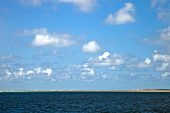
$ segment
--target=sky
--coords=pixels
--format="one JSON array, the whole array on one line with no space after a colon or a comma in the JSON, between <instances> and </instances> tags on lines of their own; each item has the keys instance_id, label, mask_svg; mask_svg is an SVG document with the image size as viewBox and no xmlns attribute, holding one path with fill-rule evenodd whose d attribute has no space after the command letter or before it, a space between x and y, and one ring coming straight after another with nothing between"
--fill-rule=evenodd
<instances>
[{"instance_id":1,"label":"sky","mask_svg":"<svg viewBox=\"0 0 170 113\"><path fill-rule=\"evenodd\" d=\"M146 88L155 88L170 89L170 9L170 1L168 0L113 0L1 0L0 3L0 90L117 90Z\"/></svg>"}]
</instances>

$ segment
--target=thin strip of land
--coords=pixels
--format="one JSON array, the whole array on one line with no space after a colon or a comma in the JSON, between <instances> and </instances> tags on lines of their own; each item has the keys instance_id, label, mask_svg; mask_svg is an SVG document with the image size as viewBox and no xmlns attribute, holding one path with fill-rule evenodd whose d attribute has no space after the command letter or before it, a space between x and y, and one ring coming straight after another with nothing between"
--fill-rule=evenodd
<instances>
[{"instance_id":1,"label":"thin strip of land","mask_svg":"<svg viewBox=\"0 0 170 113\"><path fill-rule=\"evenodd\" d=\"M0 92L170 92L170 89L136 89L134 90L1 90Z\"/></svg>"}]
</instances>

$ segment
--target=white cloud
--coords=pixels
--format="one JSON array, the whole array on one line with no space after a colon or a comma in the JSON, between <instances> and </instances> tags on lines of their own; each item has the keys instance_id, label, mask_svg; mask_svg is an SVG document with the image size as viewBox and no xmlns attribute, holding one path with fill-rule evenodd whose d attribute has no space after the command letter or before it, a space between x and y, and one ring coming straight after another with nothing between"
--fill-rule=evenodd
<instances>
[{"instance_id":1,"label":"white cloud","mask_svg":"<svg viewBox=\"0 0 170 113\"><path fill-rule=\"evenodd\" d=\"M41 71L49 76L52 74L52 69L48 68L50 69L48 69Z\"/></svg>"},{"instance_id":2,"label":"white cloud","mask_svg":"<svg viewBox=\"0 0 170 113\"><path fill-rule=\"evenodd\" d=\"M58 0L59 2L66 3L70 3L76 5L80 10L84 12L88 12L92 10L96 5L96 0Z\"/></svg>"},{"instance_id":3,"label":"white cloud","mask_svg":"<svg viewBox=\"0 0 170 113\"><path fill-rule=\"evenodd\" d=\"M87 68L83 68L83 72L81 73L82 77L83 75L88 76L94 76L95 74L95 72L93 68L85 67Z\"/></svg>"},{"instance_id":4,"label":"white cloud","mask_svg":"<svg viewBox=\"0 0 170 113\"><path fill-rule=\"evenodd\" d=\"M25 75L24 70L23 68L19 68L18 71L19 72L14 72L14 76L17 78L23 77Z\"/></svg>"},{"instance_id":5,"label":"white cloud","mask_svg":"<svg viewBox=\"0 0 170 113\"><path fill-rule=\"evenodd\" d=\"M28 75L35 73L31 70L30 70L25 73Z\"/></svg>"},{"instance_id":6,"label":"white cloud","mask_svg":"<svg viewBox=\"0 0 170 113\"><path fill-rule=\"evenodd\" d=\"M125 6L113 15L114 14L109 14L107 18L105 19L105 23L110 24L124 24L130 22L135 22L134 14L135 10L134 5L131 3L126 3Z\"/></svg>"},{"instance_id":7,"label":"white cloud","mask_svg":"<svg viewBox=\"0 0 170 113\"><path fill-rule=\"evenodd\" d=\"M145 59L146 64L150 64L151 62L152 61L148 58Z\"/></svg>"},{"instance_id":8,"label":"white cloud","mask_svg":"<svg viewBox=\"0 0 170 113\"><path fill-rule=\"evenodd\" d=\"M27 5L36 6L40 6L44 0L19 0L22 5L26 6Z\"/></svg>"},{"instance_id":9,"label":"white cloud","mask_svg":"<svg viewBox=\"0 0 170 113\"><path fill-rule=\"evenodd\" d=\"M151 4L152 6L156 6L158 4L162 4L166 3L167 0L151 0Z\"/></svg>"},{"instance_id":10,"label":"white cloud","mask_svg":"<svg viewBox=\"0 0 170 113\"><path fill-rule=\"evenodd\" d=\"M138 65L139 68L146 68L151 67L151 59L147 58L146 57L145 61L140 61Z\"/></svg>"},{"instance_id":11,"label":"white cloud","mask_svg":"<svg viewBox=\"0 0 170 113\"><path fill-rule=\"evenodd\" d=\"M151 0L151 4L154 9L155 7L156 13L157 11L158 18L164 22L168 22L169 24L170 20L170 9L169 11L170 7L170 1L168 0Z\"/></svg>"},{"instance_id":12,"label":"white cloud","mask_svg":"<svg viewBox=\"0 0 170 113\"><path fill-rule=\"evenodd\" d=\"M164 63L160 66L162 67L158 67L157 66L156 71L164 71L168 69L169 67L170 69L169 64L170 63Z\"/></svg>"},{"instance_id":13,"label":"white cloud","mask_svg":"<svg viewBox=\"0 0 170 113\"><path fill-rule=\"evenodd\" d=\"M115 59L115 63L113 64L118 65L124 64L124 60L122 59Z\"/></svg>"},{"instance_id":14,"label":"white cloud","mask_svg":"<svg viewBox=\"0 0 170 113\"><path fill-rule=\"evenodd\" d=\"M5 74L6 72L7 77L9 77L13 74L7 69L5 69Z\"/></svg>"},{"instance_id":15,"label":"white cloud","mask_svg":"<svg viewBox=\"0 0 170 113\"><path fill-rule=\"evenodd\" d=\"M35 68L34 71L35 72L38 74L42 73L41 72L41 67L37 67L39 68Z\"/></svg>"},{"instance_id":16,"label":"white cloud","mask_svg":"<svg viewBox=\"0 0 170 113\"><path fill-rule=\"evenodd\" d=\"M136 76L136 74L132 72L128 75L131 76Z\"/></svg>"},{"instance_id":17,"label":"white cloud","mask_svg":"<svg viewBox=\"0 0 170 113\"><path fill-rule=\"evenodd\" d=\"M91 41L83 45L82 50L84 52L94 53L100 51L100 47L96 41Z\"/></svg>"},{"instance_id":18,"label":"white cloud","mask_svg":"<svg viewBox=\"0 0 170 113\"><path fill-rule=\"evenodd\" d=\"M78 7L79 10L83 12L89 12L93 10L97 4L96 0L19 0L20 3L25 6L32 6L36 7L34 6L39 6L46 2L47 3L49 3L53 5L53 8L55 4L62 3L67 3L72 4Z\"/></svg>"},{"instance_id":19,"label":"white cloud","mask_svg":"<svg viewBox=\"0 0 170 113\"><path fill-rule=\"evenodd\" d=\"M31 35L44 34L48 34L47 28L36 28L32 30L25 29L21 31L21 34L24 35Z\"/></svg>"},{"instance_id":20,"label":"white cloud","mask_svg":"<svg viewBox=\"0 0 170 113\"><path fill-rule=\"evenodd\" d=\"M114 70L116 70L116 68L117 67L113 66L109 69Z\"/></svg>"},{"instance_id":21,"label":"white cloud","mask_svg":"<svg viewBox=\"0 0 170 113\"><path fill-rule=\"evenodd\" d=\"M92 58L89 58L88 62L94 64L92 65L101 66L105 66L116 65L120 65L124 64L124 61L123 56L120 55L116 53L111 55L110 54L109 52L104 52L104 53L96 58L90 57Z\"/></svg>"},{"instance_id":22,"label":"white cloud","mask_svg":"<svg viewBox=\"0 0 170 113\"><path fill-rule=\"evenodd\" d=\"M18 60L22 58L20 56L12 55L3 55L5 56L0 56L0 60Z\"/></svg>"},{"instance_id":23,"label":"white cloud","mask_svg":"<svg viewBox=\"0 0 170 113\"><path fill-rule=\"evenodd\" d=\"M150 67L150 63L148 63L145 61L146 62L141 61L140 63L139 61L138 68L146 68Z\"/></svg>"},{"instance_id":24,"label":"white cloud","mask_svg":"<svg viewBox=\"0 0 170 113\"><path fill-rule=\"evenodd\" d=\"M167 78L165 77L170 76L170 72L166 72L161 75L163 78Z\"/></svg>"},{"instance_id":25,"label":"white cloud","mask_svg":"<svg viewBox=\"0 0 170 113\"><path fill-rule=\"evenodd\" d=\"M90 65L88 63L84 63L83 66L84 67L86 68Z\"/></svg>"},{"instance_id":26,"label":"white cloud","mask_svg":"<svg viewBox=\"0 0 170 113\"><path fill-rule=\"evenodd\" d=\"M30 30L26 29L22 30L20 34L23 35L35 35L35 36L31 43L34 46L47 46L62 47L70 46L75 44L75 41L72 40L72 35L68 33L49 33L47 29L48 28L37 28Z\"/></svg>"},{"instance_id":27,"label":"white cloud","mask_svg":"<svg viewBox=\"0 0 170 113\"><path fill-rule=\"evenodd\" d=\"M166 62L170 62L170 55L160 54L154 54L153 56L153 60L154 62L159 61Z\"/></svg>"},{"instance_id":28,"label":"white cloud","mask_svg":"<svg viewBox=\"0 0 170 113\"><path fill-rule=\"evenodd\" d=\"M162 30L161 31L160 37L161 39L170 41L170 25L169 27Z\"/></svg>"},{"instance_id":29,"label":"white cloud","mask_svg":"<svg viewBox=\"0 0 170 113\"><path fill-rule=\"evenodd\" d=\"M104 59L100 61L98 57L96 58L90 57L88 61L90 63L97 66L108 66L112 65L112 63L110 59Z\"/></svg>"},{"instance_id":30,"label":"white cloud","mask_svg":"<svg viewBox=\"0 0 170 113\"><path fill-rule=\"evenodd\" d=\"M100 61L103 59L107 59L110 54L109 52L104 52L103 55L102 55L98 57Z\"/></svg>"},{"instance_id":31,"label":"white cloud","mask_svg":"<svg viewBox=\"0 0 170 113\"><path fill-rule=\"evenodd\" d=\"M94 68L88 66L90 65L87 63L86 63L82 65L81 72L81 76L79 76L83 79L85 79L95 76L95 72Z\"/></svg>"},{"instance_id":32,"label":"white cloud","mask_svg":"<svg viewBox=\"0 0 170 113\"><path fill-rule=\"evenodd\" d=\"M41 35L39 34L37 35L36 35L34 40L32 41L32 45L35 46L47 46L62 47L69 46L74 44L75 42L70 39L71 37L71 35L69 34L41 34Z\"/></svg>"}]
</instances>

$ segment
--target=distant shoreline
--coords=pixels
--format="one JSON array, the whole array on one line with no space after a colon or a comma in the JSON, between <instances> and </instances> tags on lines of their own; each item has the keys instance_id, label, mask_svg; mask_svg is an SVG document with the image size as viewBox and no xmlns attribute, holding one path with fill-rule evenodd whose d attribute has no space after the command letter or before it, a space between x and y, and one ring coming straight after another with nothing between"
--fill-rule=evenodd
<instances>
[{"instance_id":1,"label":"distant shoreline","mask_svg":"<svg viewBox=\"0 0 170 113\"><path fill-rule=\"evenodd\" d=\"M0 93L7 92L170 92L170 89L137 89L133 90L1 90Z\"/></svg>"}]
</instances>

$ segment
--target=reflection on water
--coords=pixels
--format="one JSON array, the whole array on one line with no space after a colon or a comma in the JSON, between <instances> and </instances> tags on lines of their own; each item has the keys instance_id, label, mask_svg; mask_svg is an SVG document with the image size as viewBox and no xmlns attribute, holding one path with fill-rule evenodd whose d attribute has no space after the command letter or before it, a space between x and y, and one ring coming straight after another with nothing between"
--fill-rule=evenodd
<instances>
[{"instance_id":1,"label":"reflection on water","mask_svg":"<svg viewBox=\"0 0 170 113\"><path fill-rule=\"evenodd\" d=\"M55 92L44 92L38 93L33 92L35 93L0 93L0 113L4 113L25 112L23 113L32 112L103 112L105 113L110 112L114 113L125 112L133 113L131 112L154 113L166 113L170 112L170 93L107 93L109 92L101 93L98 92L94 93L87 93L75 92L77 93L69 92Z\"/></svg>"}]
</instances>

